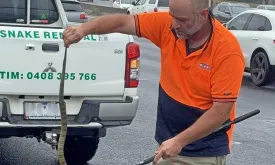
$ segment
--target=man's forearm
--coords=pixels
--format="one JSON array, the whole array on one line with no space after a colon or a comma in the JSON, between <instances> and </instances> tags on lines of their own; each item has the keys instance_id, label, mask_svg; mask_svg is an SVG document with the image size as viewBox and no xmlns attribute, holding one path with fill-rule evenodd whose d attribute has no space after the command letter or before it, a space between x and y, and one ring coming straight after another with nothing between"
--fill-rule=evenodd
<instances>
[{"instance_id":1,"label":"man's forearm","mask_svg":"<svg viewBox=\"0 0 275 165\"><path fill-rule=\"evenodd\" d=\"M211 108L206 112L190 127L181 133L176 137L180 142L183 146L187 145L206 136L210 134L216 129L222 125L223 123L229 119L232 106L214 106Z\"/></svg>"},{"instance_id":2,"label":"man's forearm","mask_svg":"<svg viewBox=\"0 0 275 165\"><path fill-rule=\"evenodd\" d=\"M126 21L129 21L131 16L130 15L122 14L111 14L113 15L109 15L97 17L81 25L82 32L84 32L84 36L88 35L89 34L104 34L118 32L126 33L131 34L133 33L133 30L131 28L125 27L127 26Z\"/></svg>"}]
</instances>

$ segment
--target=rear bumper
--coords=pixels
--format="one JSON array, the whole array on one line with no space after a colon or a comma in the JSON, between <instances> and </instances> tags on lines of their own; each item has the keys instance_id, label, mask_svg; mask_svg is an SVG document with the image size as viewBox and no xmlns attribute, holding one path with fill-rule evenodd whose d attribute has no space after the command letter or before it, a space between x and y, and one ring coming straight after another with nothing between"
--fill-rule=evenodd
<instances>
[{"instance_id":1,"label":"rear bumper","mask_svg":"<svg viewBox=\"0 0 275 165\"><path fill-rule=\"evenodd\" d=\"M129 125L135 117L138 108L139 98L138 96L127 96L124 100L120 101L106 100L83 100L82 105L77 115L67 115L68 128L83 128L96 129L112 127L116 126ZM5 98L0 98L0 129L3 128L59 128L61 125L59 120L25 120L23 115L17 115L11 114L10 105L9 100Z\"/></svg>"},{"instance_id":2,"label":"rear bumper","mask_svg":"<svg viewBox=\"0 0 275 165\"><path fill-rule=\"evenodd\" d=\"M60 128L61 125L53 124L52 125L48 124L41 125L31 124L32 125L24 124L11 124L7 122L0 122L0 129L3 128ZM70 128L92 128L96 129L101 128L104 126L101 124L96 122L92 122L88 124L83 125L85 124L71 124L67 126Z\"/></svg>"}]
</instances>

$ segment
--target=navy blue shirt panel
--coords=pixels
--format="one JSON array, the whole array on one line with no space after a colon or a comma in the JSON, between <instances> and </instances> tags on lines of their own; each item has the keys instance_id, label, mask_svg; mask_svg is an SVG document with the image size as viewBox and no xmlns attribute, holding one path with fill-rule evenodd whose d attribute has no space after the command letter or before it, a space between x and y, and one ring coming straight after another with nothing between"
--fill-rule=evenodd
<instances>
[{"instance_id":1,"label":"navy blue shirt panel","mask_svg":"<svg viewBox=\"0 0 275 165\"><path fill-rule=\"evenodd\" d=\"M187 106L175 100L166 94L162 88L159 84L159 95L158 104L157 117L155 137L156 141L160 144L165 141L175 136L183 131L192 125L205 111L193 107ZM184 156L203 157L208 157L219 156L229 154L229 148L228 137L226 132L228 129L215 133L210 135L202 139L196 141L184 147L180 154L180 155Z\"/></svg>"}]
</instances>

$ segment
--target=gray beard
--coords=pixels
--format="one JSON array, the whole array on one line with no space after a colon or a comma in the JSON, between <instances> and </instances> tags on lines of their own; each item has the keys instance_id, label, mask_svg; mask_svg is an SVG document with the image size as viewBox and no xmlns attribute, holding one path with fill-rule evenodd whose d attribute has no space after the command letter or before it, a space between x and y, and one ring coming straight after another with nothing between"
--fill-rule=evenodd
<instances>
[{"instance_id":1,"label":"gray beard","mask_svg":"<svg viewBox=\"0 0 275 165\"><path fill-rule=\"evenodd\" d=\"M202 26L202 25L196 22L196 24L194 24L192 28L189 29L185 32L184 32L180 35L177 34L177 37L181 39L188 39L194 35L199 31L200 31L200 30Z\"/></svg>"}]
</instances>

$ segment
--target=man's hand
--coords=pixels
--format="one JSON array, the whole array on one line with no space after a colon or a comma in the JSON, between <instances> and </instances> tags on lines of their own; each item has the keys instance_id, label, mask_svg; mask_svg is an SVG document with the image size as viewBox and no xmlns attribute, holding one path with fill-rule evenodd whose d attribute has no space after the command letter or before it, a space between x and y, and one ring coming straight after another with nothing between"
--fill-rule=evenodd
<instances>
[{"instance_id":1,"label":"man's hand","mask_svg":"<svg viewBox=\"0 0 275 165\"><path fill-rule=\"evenodd\" d=\"M85 34L83 30L79 27L69 27L65 29L63 33L63 40L66 48L67 46L67 48L72 44L77 43L83 38Z\"/></svg>"},{"instance_id":2,"label":"man's hand","mask_svg":"<svg viewBox=\"0 0 275 165\"><path fill-rule=\"evenodd\" d=\"M178 140L177 136L175 137L170 139L162 143L160 147L159 147L155 153L155 158L153 162L153 164L156 164L160 159L161 158L165 159L174 157L178 155L181 151L184 146L180 143L180 140Z\"/></svg>"}]
</instances>

